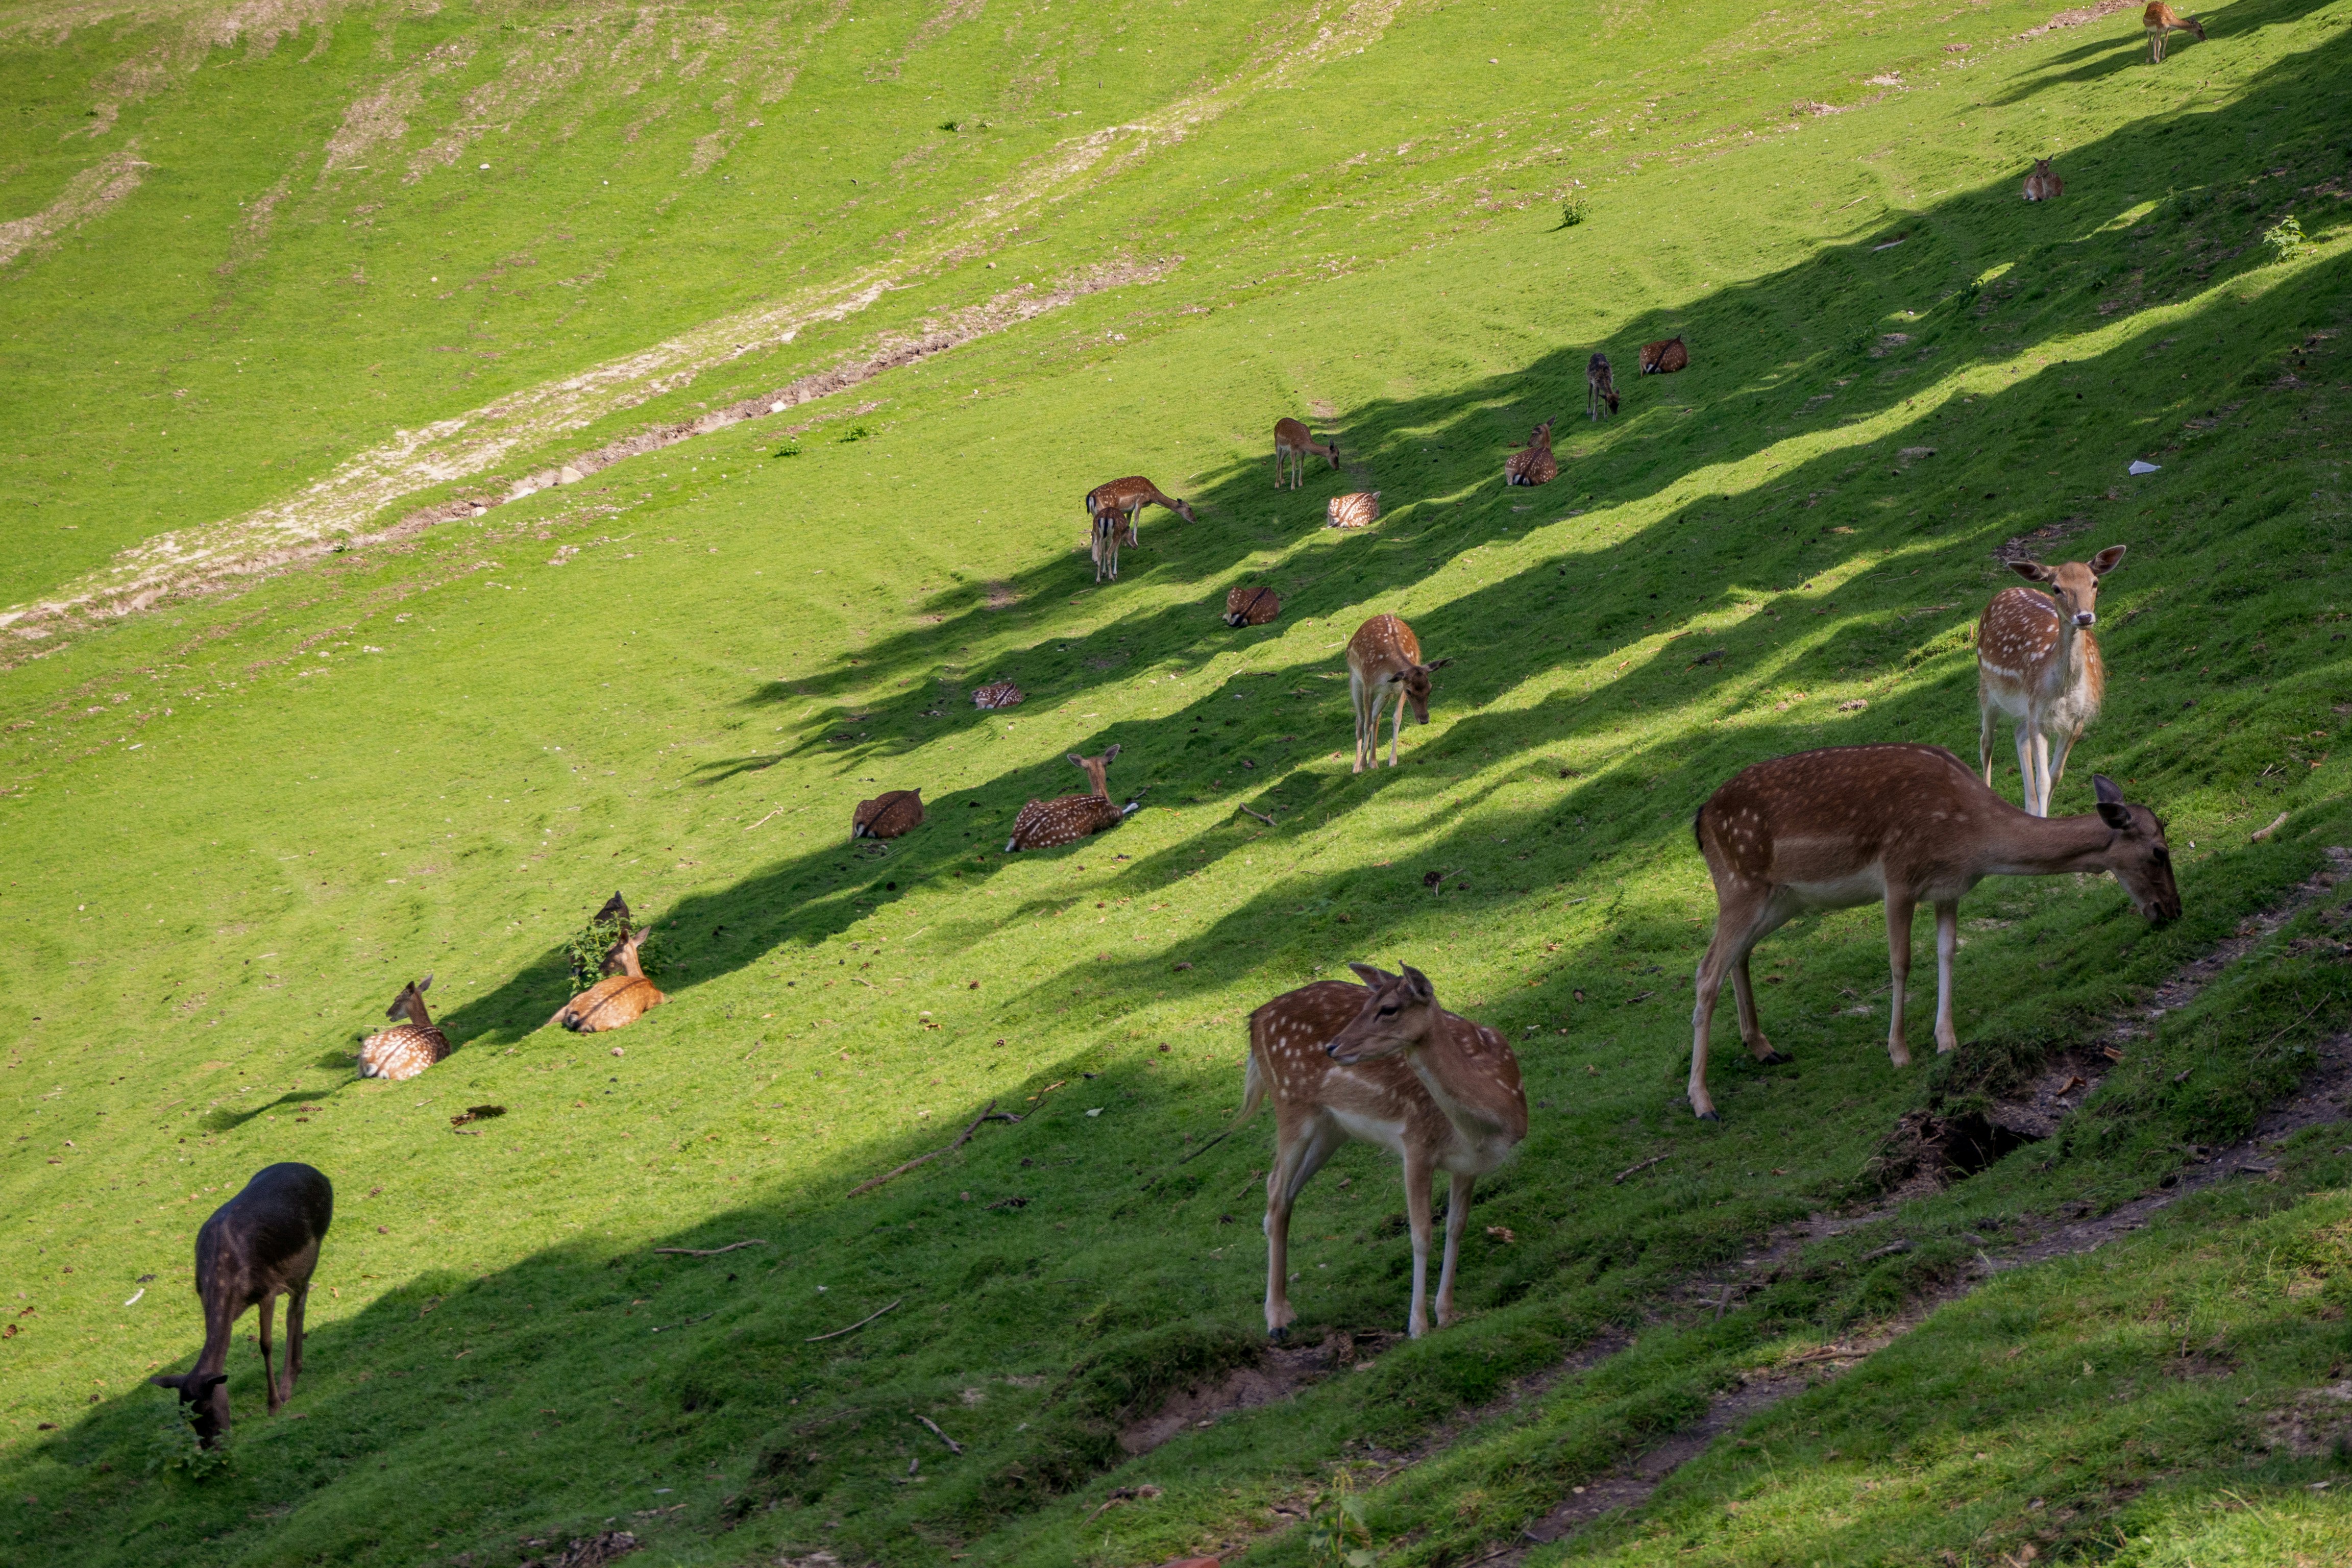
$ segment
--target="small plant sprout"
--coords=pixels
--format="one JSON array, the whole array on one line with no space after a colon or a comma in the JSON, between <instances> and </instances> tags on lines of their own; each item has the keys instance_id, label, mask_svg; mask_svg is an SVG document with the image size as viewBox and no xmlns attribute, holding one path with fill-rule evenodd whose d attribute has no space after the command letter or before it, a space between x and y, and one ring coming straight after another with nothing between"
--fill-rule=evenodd
<instances>
[{"instance_id":1,"label":"small plant sprout","mask_svg":"<svg viewBox=\"0 0 2352 1568\"><path fill-rule=\"evenodd\" d=\"M1586 221L1589 212L1588 199L1581 191L1568 195L1561 207L1561 228L1576 226Z\"/></svg>"},{"instance_id":2,"label":"small plant sprout","mask_svg":"<svg viewBox=\"0 0 2352 1568\"><path fill-rule=\"evenodd\" d=\"M1370 1532L1365 1521L1363 1499L1354 1491L1351 1473L1343 1468L1311 1508L1307 1521L1307 1557L1317 1568L1370 1568L1375 1560Z\"/></svg>"},{"instance_id":3,"label":"small plant sprout","mask_svg":"<svg viewBox=\"0 0 2352 1568\"><path fill-rule=\"evenodd\" d=\"M2295 216L2290 212L2276 225L2263 231L2261 241L2268 247L2273 262L2285 262L2294 259L2305 247L2305 237Z\"/></svg>"}]
</instances>

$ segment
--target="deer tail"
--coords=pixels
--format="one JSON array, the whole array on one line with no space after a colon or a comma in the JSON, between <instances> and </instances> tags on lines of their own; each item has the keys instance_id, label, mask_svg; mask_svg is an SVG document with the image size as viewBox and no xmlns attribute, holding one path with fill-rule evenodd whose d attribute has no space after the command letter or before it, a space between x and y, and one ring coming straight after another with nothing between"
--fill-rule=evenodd
<instances>
[{"instance_id":1,"label":"deer tail","mask_svg":"<svg viewBox=\"0 0 2352 1568\"><path fill-rule=\"evenodd\" d=\"M1245 1065L1244 1102L1231 1126L1237 1127L1248 1121L1261 1107L1266 1096L1266 1085L1256 1053L1254 1047Z\"/></svg>"}]
</instances>

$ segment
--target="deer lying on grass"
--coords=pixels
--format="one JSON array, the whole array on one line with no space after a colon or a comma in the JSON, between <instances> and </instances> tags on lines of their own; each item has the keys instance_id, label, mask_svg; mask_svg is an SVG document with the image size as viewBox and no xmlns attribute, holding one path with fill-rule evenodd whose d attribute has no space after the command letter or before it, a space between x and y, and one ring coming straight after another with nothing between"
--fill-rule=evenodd
<instances>
[{"instance_id":1,"label":"deer lying on grass","mask_svg":"<svg viewBox=\"0 0 2352 1568\"><path fill-rule=\"evenodd\" d=\"M1605 412L1612 416L1618 411L1621 399L1613 384L1612 366L1605 353L1594 353L1588 362L1588 418L1597 421Z\"/></svg>"},{"instance_id":2,"label":"deer lying on grass","mask_svg":"<svg viewBox=\"0 0 2352 1568\"><path fill-rule=\"evenodd\" d=\"M1024 694L1011 679L1004 679L976 689L971 695L975 707L983 710L995 710L1017 705L1024 700Z\"/></svg>"},{"instance_id":3,"label":"deer lying on grass","mask_svg":"<svg viewBox=\"0 0 2352 1568\"><path fill-rule=\"evenodd\" d=\"M2063 180L2054 173L2050 159L2038 159L2023 184L2023 199L2030 203L2050 200L2063 195Z\"/></svg>"},{"instance_id":4,"label":"deer lying on grass","mask_svg":"<svg viewBox=\"0 0 2352 1568\"><path fill-rule=\"evenodd\" d=\"M1142 790L1123 805L1111 802L1107 786L1107 768L1123 748L1115 744L1095 758L1068 752L1067 760L1086 773L1093 784L1093 794L1030 801L1022 808L1004 850L1008 853L1064 846L1118 825L1139 809Z\"/></svg>"},{"instance_id":5,"label":"deer lying on grass","mask_svg":"<svg viewBox=\"0 0 2352 1568\"><path fill-rule=\"evenodd\" d=\"M1689 366L1689 354L1683 340L1678 336L1671 339L1654 342L1643 346L1639 353L1638 374L1642 375L1679 373Z\"/></svg>"},{"instance_id":6,"label":"deer lying on grass","mask_svg":"<svg viewBox=\"0 0 2352 1568\"><path fill-rule=\"evenodd\" d=\"M1274 429L1277 473L1276 489L1283 489L1287 479L1291 489L1302 488L1306 458L1310 454L1324 458L1334 471L1339 468L1338 443L1318 444L1307 426L1294 418L1285 417L1277 421Z\"/></svg>"},{"instance_id":7,"label":"deer lying on grass","mask_svg":"<svg viewBox=\"0 0 2352 1568\"><path fill-rule=\"evenodd\" d=\"M1132 540L1134 536L1131 517L1114 507L1107 507L1094 514L1090 549L1097 584L1117 579L1119 550L1123 540Z\"/></svg>"},{"instance_id":8,"label":"deer lying on grass","mask_svg":"<svg viewBox=\"0 0 2352 1568\"><path fill-rule=\"evenodd\" d=\"M423 996L434 980L430 973L404 987L385 1011L388 1020L405 1016L408 1021L373 1035L362 1043L359 1056L361 1077L396 1081L414 1078L450 1055L452 1047L444 1031L431 1021Z\"/></svg>"},{"instance_id":9,"label":"deer lying on grass","mask_svg":"<svg viewBox=\"0 0 2352 1568\"><path fill-rule=\"evenodd\" d=\"M1276 1152L1266 1180L1268 1268L1265 1310L1268 1335L1280 1340L1297 1316L1286 1297L1287 1231L1297 1196L1318 1168L1352 1137L1387 1148L1402 1159L1413 1258L1409 1332L1417 1339L1429 1329L1426 1284L1433 1174L1444 1170L1452 1181L1435 1312L1440 1327L1454 1320L1453 1287L1475 1179L1502 1163L1527 1134L1528 1110L1516 1057L1498 1032L1441 1009L1426 977L1408 965L1394 976L1360 963L1349 964L1366 984L1322 981L1276 997L1252 1013L1243 1121L1270 1095L1276 1110Z\"/></svg>"},{"instance_id":10,"label":"deer lying on grass","mask_svg":"<svg viewBox=\"0 0 2352 1568\"><path fill-rule=\"evenodd\" d=\"M1349 640L1346 654L1356 726L1356 773L1378 763L1378 728L1382 708L1392 698L1397 701L1388 764L1394 768L1406 708L1410 705L1416 721L1427 725L1431 673L1451 663L1451 658L1423 664L1416 635L1405 622L1390 613L1367 619Z\"/></svg>"},{"instance_id":11,"label":"deer lying on grass","mask_svg":"<svg viewBox=\"0 0 2352 1568\"><path fill-rule=\"evenodd\" d=\"M1815 750L1754 764L1718 789L1694 816L1694 831L1713 879L1719 906L1713 938L1696 971L1689 1100L1700 1120L1718 1120L1706 1084L1709 1028L1726 973L1734 983L1741 1037L1759 1063L1785 1062L1759 1027L1748 954L1763 937L1802 910L1885 902L1892 977L1888 1051L1895 1067L1909 1065L1905 1020L1912 916L1920 901L1935 909L1938 980L1935 1035L1939 1053L1958 1047L1951 1005L1958 900L1987 876L2112 872L2145 919L2159 923L2179 917L2181 906L2161 822L2147 807L2126 804L2112 780L2095 776L2096 812L2052 820L2011 807L1946 749L1905 742Z\"/></svg>"},{"instance_id":12,"label":"deer lying on grass","mask_svg":"<svg viewBox=\"0 0 2352 1568\"><path fill-rule=\"evenodd\" d=\"M2012 719L2026 812L2047 817L2053 795L2074 743L2101 708L2105 683L2104 663L2094 634L2098 580L2119 563L2127 547L2117 544L2084 562L2050 566L2028 560L2010 563L2019 574L2053 586L2057 600L2027 587L2011 587L1994 595L1980 620L1978 637L1980 720L1980 762L1985 783L1992 783L1992 742L2000 715Z\"/></svg>"},{"instance_id":13,"label":"deer lying on grass","mask_svg":"<svg viewBox=\"0 0 2352 1568\"><path fill-rule=\"evenodd\" d=\"M634 930L616 950L623 972L603 979L565 1004L547 1021L576 1033L598 1033L621 1028L667 999L643 973L639 950L654 930L650 925Z\"/></svg>"},{"instance_id":14,"label":"deer lying on grass","mask_svg":"<svg viewBox=\"0 0 2352 1568\"><path fill-rule=\"evenodd\" d=\"M1381 510L1381 491L1360 491L1330 498L1327 503L1327 526L1340 529L1367 527L1378 520Z\"/></svg>"},{"instance_id":15,"label":"deer lying on grass","mask_svg":"<svg viewBox=\"0 0 2352 1568\"><path fill-rule=\"evenodd\" d=\"M1507 458L1505 475L1507 486L1538 486L1549 482L1558 475L1558 465L1551 447L1551 420L1548 419L1533 428L1528 443Z\"/></svg>"},{"instance_id":16,"label":"deer lying on grass","mask_svg":"<svg viewBox=\"0 0 2352 1568\"><path fill-rule=\"evenodd\" d=\"M918 790L892 790L856 805L853 818L853 839L862 837L881 840L895 839L922 824L926 816Z\"/></svg>"},{"instance_id":17,"label":"deer lying on grass","mask_svg":"<svg viewBox=\"0 0 2352 1568\"><path fill-rule=\"evenodd\" d=\"M1156 504L1178 513L1188 522L1197 521L1192 509L1186 501L1165 495L1149 479L1137 475L1101 484L1087 493L1083 502L1092 528L1104 511L1116 511L1122 520L1125 544L1134 545L1139 542L1134 519L1146 505Z\"/></svg>"},{"instance_id":18,"label":"deer lying on grass","mask_svg":"<svg viewBox=\"0 0 2352 1568\"><path fill-rule=\"evenodd\" d=\"M1278 595L1268 586L1249 587L1236 585L1229 591L1223 619L1229 626L1236 628L1270 623L1279 616L1281 605Z\"/></svg>"},{"instance_id":19,"label":"deer lying on grass","mask_svg":"<svg viewBox=\"0 0 2352 1568\"><path fill-rule=\"evenodd\" d=\"M291 1398L301 1369L307 1293L332 1215L332 1187L326 1175L305 1163L285 1163L269 1165L254 1175L243 1190L215 1211L197 1234L195 1287L205 1319L205 1341L191 1373L152 1376L151 1384L175 1390L203 1447L210 1448L232 1426L226 1368L235 1324L248 1308L259 1306L258 1345L265 1370L268 1411L272 1415ZM287 1295L287 1352L282 1385L270 1363L275 1297Z\"/></svg>"},{"instance_id":20,"label":"deer lying on grass","mask_svg":"<svg viewBox=\"0 0 2352 1568\"><path fill-rule=\"evenodd\" d=\"M2202 43L2207 36L2201 22L2192 16L2185 16L2174 11L2162 0L2152 0L2144 12L2143 19L2150 47L2152 64L2160 64L2165 58L2169 30L2186 30Z\"/></svg>"}]
</instances>

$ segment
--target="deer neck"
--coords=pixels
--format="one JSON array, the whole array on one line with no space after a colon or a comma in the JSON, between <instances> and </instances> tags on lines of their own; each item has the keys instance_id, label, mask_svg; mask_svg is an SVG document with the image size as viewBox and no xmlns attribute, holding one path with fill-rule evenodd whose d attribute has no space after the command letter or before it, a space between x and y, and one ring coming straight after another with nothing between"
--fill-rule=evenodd
<instances>
[{"instance_id":1,"label":"deer neck","mask_svg":"<svg viewBox=\"0 0 2352 1568\"><path fill-rule=\"evenodd\" d=\"M1427 1035L1406 1049L1407 1061L1464 1142L1478 1148L1500 1139L1513 1144L1526 1132L1525 1106L1499 1081L1495 1064L1465 1049L1460 1035L1476 1026L1441 1013Z\"/></svg>"},{"instance_id":2,"label":"deer neck","mask_svg":"<svg viewBox=\"0 0 2352 1568\"><path fill-rule=\"evenodd\" d=\"M2093 872L2104 869L2105 853L2114 838L2114 832L2096 813L2051 818L2036 817L2006 805L1997 826L1980 842L1973 858L1977 875L2043 875L2075 871Z\"/></svg>"},{"instance_id":3,"label":"deer neck","mask_svg":"<svg viewBox=\"0 0 2352 1568\"><path fill-rule=\"evenodd\" d=\"M422 997L412 993L405 998L405 1011L410 1023L421 1028L428 1028L432 1026L430 1018Z\"/></svg>"}]
</instances>

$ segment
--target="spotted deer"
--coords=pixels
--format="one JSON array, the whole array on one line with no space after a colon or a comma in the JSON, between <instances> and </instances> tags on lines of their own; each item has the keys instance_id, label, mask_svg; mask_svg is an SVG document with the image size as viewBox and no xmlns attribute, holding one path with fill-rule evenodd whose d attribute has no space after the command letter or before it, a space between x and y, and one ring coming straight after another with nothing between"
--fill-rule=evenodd
<instances>
[{"instance_id":1,"label":"spotted deer","mask_svg":"<svg viewBox=\"0 0 2352 1568\"><path fill-rule=\"evenodd\" d=\"M1107 786L1107 768L1123 748L1115 743L1104 752L1093 758L1067 752L1067 761L1086 773L1093 785L1093 794L1029 801L1018 815L1004 852L1062 847L1118 825L1139 809L1142 790L1123 805L1111 802Z\"/></svg>"},{"instance_id":2,"label":"spotted deer","mask_svg":"<svg viewBox=\"0 0 2352 1568\"><path fill-rule=\"evenodd\" d=\"M311 1279L332 1217L333 1197L331 1181L316 1168L298 1163L280 1163L258 1171L240 1192L214 1212L198 1232L195 1246L195 1290L205 1313L205 1340L190 1373L151 1376L152 1384L174 1390L204 1447L211 1448L232 1426L226 1368L236 1323L250 1307L259 1308L258 1346L265 1371L267 1409L271 1415L291 1399L302 1367L305 1307ZM278 1295L287 1297L287 1345L282 1383L271 1363L274 1305Z\"/></svg>"},{"instance_id":3,"label":"spotted deer","mask_svg":"<svg viewBox=\"0 0 2352 1568\"><path fill-rule=\"evenodd\" d=\"M1114 511L1120 517L1124 529L1124 544L1134 545L1139 542L1134 520L1145 506L1155 504L1177 512L1189 522L1197 520L1189 502L1165 495L1148 479L1134 475L1101 484L1087 493L1083 502L1091 528L1098 527L1098 520L1105 511Z\"/></svg>"},{"instance_id":4,"label":"spotted deer","mask_svg":"<svg viewBox=\"0 0 2352 1568\"><path fill-rule=\"evenodd\" d=\"M1644 345L1639 353L1638 374L1674 374L1685 370L1689 363L1689 354L1684 341L1678 336L1671 339L1657 341Z\"/></svg>"},{"instance_id":5,"label":"spotted deer","mask_svg":"<svg viewBox=\"0 0 2352 1568\"><path fill-rule=\"evenodd\" d=\"M1013 680L1003 679L975 689L971 695L975 707L984 710L1006 708L1019 704L1024 700L1024 694Z\"/></svg>"},{"instance_id":6,"label":"spotted deer","mask_svg":"<svg viewBox=\"0 0 2352 1568\"><path fill-rule=\"evenodd\" d=\"M2063 179L2055 174L2050 159L2038 159L2023 184L2023 199L2031 204L2063 196L2064 187Z\"/></svg>"},{"instance_id":7,"label":"spotted deer","mask_svg":"<svg viewBox=\"0 0 2352 1568\"><path fill-rule=\"evenodd\" d=\"M634 930L617 949L623 972L603 979L565 1004L547 1021L576 1033L598 1033L621 1028L668 999L643 973L639 950L654 930L650 925Z\"/></svg>"},{"instance_id":8,"label":"spotted deer","mask_svg":"<svg viewBox=\"0 0 2352 1568\"><path fill-rule=\"evenodd\" d=\"M2143 18L2150 49L2152 64L2160 64L2166 57L2168 33L2173 30L2189 31L2201 43L2207 37L2203 25L2196 17L2179 15L2162 0L2153 0L2146 8Z\"/></svg>"},{"instance_id":9,"label":"spotted deer","mask_svg":"<svg viewBox=\"0 0 2352 1568\"><path fill-rule=\"evenodd\" d=\"M1613 384L1613 373L1611 362L1605 353L1595 352L1588 361L1588 418L1597 422L1605 414L1613 416L1619 411L1620 396Z\"/></svg>"},{"instance_id":10,"label":"spotted deer","mask_svg":"<svg viewBox=\"0 0 2352 1568\"><path fill-rule=\"evenodd\" d=\"M1237 585L1229 591L1223 620L1234 628L1267 624L1277 618L1282 603L1275 591L1266 586L1249 587Z\"/></svg>"},{"instance_id":11,"label":"spotted deer","mask_svg":"<svg viewBox=\"0 0 2352 1568\"><path fill-rule=\"evenodd\" d=\"M1425 975L1408 965L1393 975L1364 963L1349 964L1364 985L1326 980L1281 994L1252 1013L1242 1121L1271 1097L1276 1112L1276 1156L1266 1179L1268 1267L1265 1312L1269 1336L1283 1339L1297 1315L1286 1296L1288 1223L1298 1194L1318 1168L1352 1138L1384 1147L1402 1159L1413 1263L1408 1331L1417 1339L1430 1329L1427 1287L1432 1179L1442 1170L1451 1180L1434 1321L1443 1327L1454 1320L1453 1289L1475 1178L1499 1166L1526 1137L1529 1120L1517 1062L1497 1031L1442 1009Z\"/></svg>"},{"instance_id":12,"label":"spotted deer","mask_svg":"<svg viewBox=\"0 0 2352 1568\"><path fill-rule=\"evenodd\" d=\"M1694 833L1714 881L1719 909L1712 939L1696 970L1689 1102L1700 1120L1719 1120L1706 1079L1711 1018L1727 973L1733 982L1741 1038L1759 1062L1772 1066L1790 1059L1774 1047L1760 1027L1747 959L1760 939L1804 910L1885 903L1892 975L1888 1052L1895 1067L1906 1067L1906 1002L1914 911L1921 901L1934 906L1938 976L1935 1034L1939 1053L1958 1047L1952 1005L1958 900L1986 877L2112 872L2144 919L2159 923L2179 917L2181 905L2160 820L2146 806L2127 804L2111 779L2095 776L2096 811L2052 820L2011 806L1946 748L1905 742L1809 751L1751 765L1715 792L1694 816Z\"/></svg>"},{"instance_id":13,"label":"spotted deer","mask_svg":"<svg viewBox=\"0 0 2352 1568\"><path fill-rule=\"evenodd\" d=\"M394 1081L411 1079L450 1055L452 1047L444 1031L430 1019L423 996L434 980L430 973L406 985L385 1010L388 1020L405 1016L407 1021L371 1036L362 1045L359 1060L361 1077Z\"/></svg>"},{"instance_id":14,"label":"spotted deer","mask_svg":"<svg viewBox=\"0 0 2352 1568\"><path fill-rule=\"evenodd\" d=\"M1296 418L1285 417L1277 421L1274 428L1277 473L1276 488L1302 489L1307 458L1310 455L1322 457L1334 471L1339 468L1339 447L1336 441L1326 444L1317 442L1308 427Z\"/></svg>"},{"instance_id":15,"label":"spotted deer","mask_svg":"<svg viewBox=\"0 0 2352 1568\"><path fill-rule=\"evenodd\" d=\"M1382 709L1392 697L1396 703L1388 765L1394 766L1408 705L1416 721L1427 725L1431 673L1453 662L1451 658L1423 664L1418 638L1407 624L1393 614L1381 614L1365 621L1349 642L1346 654L1356 726L1355 773L1378 763L1378 728Z\"/></svg>"},{"instance_id":16,"label":"spotted deer","mask_svg":"<svg viewBox=\"0 0 2352 1568\"><path fill-rule=\"evenodd\" d=\"M1504 472L1507 486L1541 486L1558 476L1558 464L1551 447L1552 421L1549 419L1534 427L1526 445L1515 450L1507 460Z\"/></svg>"},{"instance_id":17,"label":"spotted deer","mask_svg":"<svg viewBox=\"0 0 2352 1568\"><path fill-rule=\"evenodd\" d=\"M1330 498L1327 503L1327 526L1338 529L1367 527L1378 520L1381 512L1381 491L1360 491Z\"/></svg>"},{"instance_id":18,"label":"spotted deer","mask_svg":"<svg viewBox=\"0 0 2352 1568\"><path fill-rule=\"evenodd\" d=\"M924 823L925 814L919 790L892 790L857 804L853 816L853 839L863 837L878 840L895 839Z\"/></svg>"},{"instance_id":19,"label":"spotted deer","mask_svg":"<svg viewBox=\"0 0 2352 1568\"><path fill-rule=\"evenodd\" d=\"M2031 560L2010 563L2019 574L2053 588L2055 598L2024 586L2011 587L1994 595L1980 620L1978 635L1980 721L1980 761L1985 783L1993 781L1992 746L1998 721L2004 714L2012 720L2025 810L2038 816L2048 816L2053 794L2075 741L2098 713L2104 696L2105 668L2094 627L2099 579L2117 566L2127 548L2119 544L2101 552L2087 562L2049 566Z\"/></svg>"}]
</instances>

